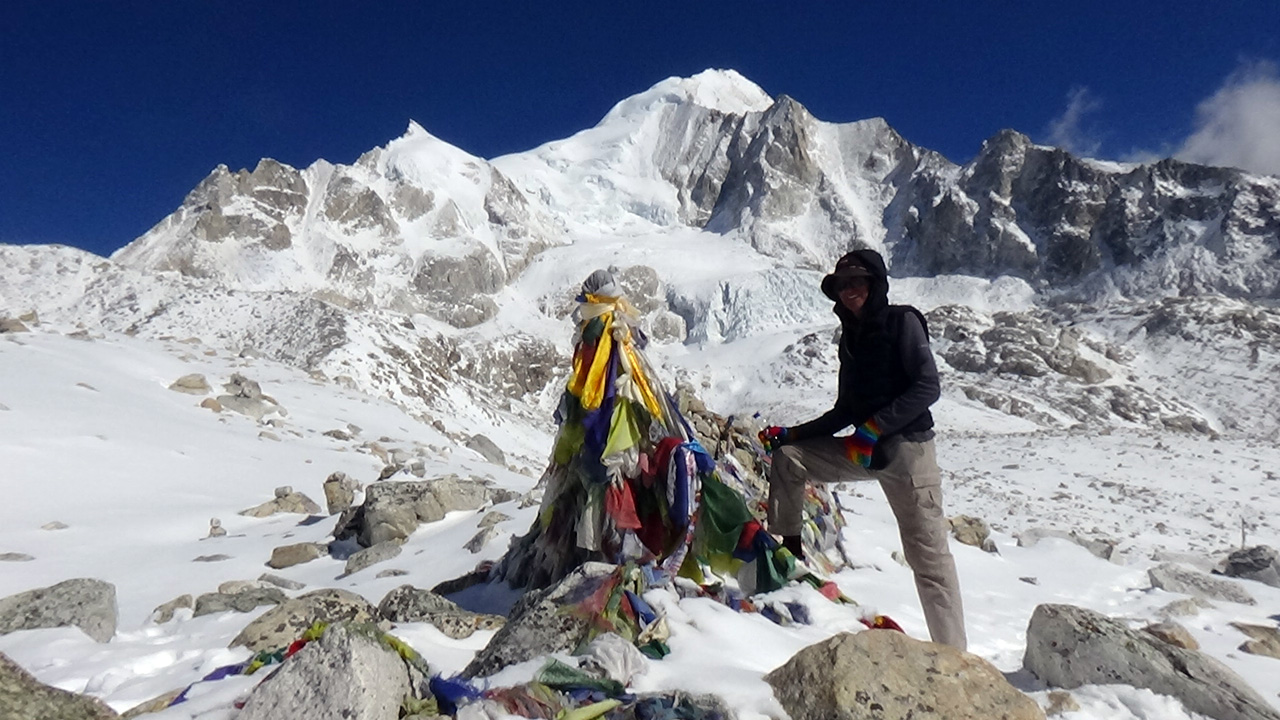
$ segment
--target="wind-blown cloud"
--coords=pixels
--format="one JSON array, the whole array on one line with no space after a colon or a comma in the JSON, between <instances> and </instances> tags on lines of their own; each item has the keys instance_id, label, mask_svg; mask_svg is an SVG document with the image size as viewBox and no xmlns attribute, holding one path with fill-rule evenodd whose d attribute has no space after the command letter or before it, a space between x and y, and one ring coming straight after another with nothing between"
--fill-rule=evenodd
<instances>
[{"instance_id":1,"label":"wind-blown cloud","mask_svg":"<svg viewBox=\"0 0 1280 720\"><path fill-rule=\"evenodd\" d=\"M1228 77L1221 88L1198 105L1195 130L1173 155L1180 159L1197 163L1238 168L1249 172L1265 174L1280 174L1280 76L1274 63L1264 61L1246 64Z\"/></svg>"},{"instance_id":2,"label":"wind-blown cloud","mask_svg":"<svg viewBox=\"0 0 1280 720\"><path fill-rule=\"evenodd\" d=\"M1071 89L1067 97L1067 106L1062 114L1052 120L1047 127L1047 137L1050 144L1060 147L1075 155L1092 157L1097 155L1101 145L1099 140L1083 128L1082 121L1085 116L1101 108L1102 103L1090 93L1087 87L1078 86Z\"/></svg>"}]
</instances>

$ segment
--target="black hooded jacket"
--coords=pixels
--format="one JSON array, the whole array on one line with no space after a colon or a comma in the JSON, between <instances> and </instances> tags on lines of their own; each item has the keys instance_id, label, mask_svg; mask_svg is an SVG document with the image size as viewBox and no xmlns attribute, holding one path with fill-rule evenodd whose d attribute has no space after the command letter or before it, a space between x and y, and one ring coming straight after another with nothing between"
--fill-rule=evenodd
<instances>
[{"instance_id":1,"label":"black hooded jacket","mask_svg":"<svg viewBox=\"0 0 1280 720\"><path fill-rule=\"evenodd\" d=\"M922 441L932 437L933 418L928 408L940 397L940 381L929 343L925 319L918 310L910 306L889 305L887 269L880 255L870 249L852 253L871 274L869 293L860 320L839 302L831 275L823 279L822 290L835 304L834 311L841 320L842 333L839 345L839 389L834 407L820 417L789 429L788 442L831 435L874 418L881 429L881 444L887 437L900 436L907 440ZM880 458L872 467L883 466Z\"/></svg>"}]
</instances>

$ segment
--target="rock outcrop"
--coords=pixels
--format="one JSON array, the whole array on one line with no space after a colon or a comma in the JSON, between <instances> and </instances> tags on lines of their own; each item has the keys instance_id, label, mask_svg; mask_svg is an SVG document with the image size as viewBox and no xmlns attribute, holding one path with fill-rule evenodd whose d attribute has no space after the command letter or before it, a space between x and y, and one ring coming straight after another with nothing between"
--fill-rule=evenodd
<instances>
[{"instance_id":1,"label":"rock outcrop","mask_svg":"<svg viewBox=\"0 0 1280 720\"><path fill-rule=\"evenodd\" d=\"M78 627L97 642L106 643L114 636L117 622L116 590L112 584L100 580L84 578L69 580L47 587L28 591L0 599L0 634L21 630L74 626Z\"/></svg>"},{"instance_id":2,"label":"rock outcrop","mask_svg":"<svg viewBox=\"0 0 1280 720\"><path fill-rule=\"evenodd\" d=\"M1088 684L1125 684L1178 698L1189 710L1220 720L1280 720L1280 714L1230 669L1203 654L1175 646L1146 633L1130 629L1121 623L1093 611L1066 605L1042 605L1036 608L1028 627L1024 667L1051 686L1069 689Z\"/></svg>"},{"instance_id":3,"label":"rock outcrop","mask_svg":"<svg viewBox=\"0 0 1280 720\"><path fill-rule=\"evenodd\" d=\"M0 653L0 720L108 720L119 716L99 699L73 693L41 683L6 656Z\"/></svg>"},{"instance_id":4,"label":"rock outcrop","mask_svg":"<svg viewBox=\"0 0 1280 720\"><path fill-rule=\"evenodd\" d=\"M1034 700L1015 689L995 667L979 657L945 645L919 641L893 630L869 630L855 634L843 633L801 650L783 665L764 676L792 720L878 720L882 718L910 718L916 720L1043 720L1044 714Z\"/></svg>"}]
</instances>

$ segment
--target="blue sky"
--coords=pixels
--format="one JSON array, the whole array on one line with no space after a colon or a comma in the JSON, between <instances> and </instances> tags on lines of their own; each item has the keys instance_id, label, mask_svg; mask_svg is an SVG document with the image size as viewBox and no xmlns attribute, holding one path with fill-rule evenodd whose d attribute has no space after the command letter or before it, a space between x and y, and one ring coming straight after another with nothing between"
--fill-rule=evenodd
<instances>
[{"instance_id":1,"label":"blue sky","mask_svg":"<svg viewBox=\"0 0 1280 720\"><path fill-rule=\"evenodd\" d=\"M688 76L707 68L735 68L773 95L790 94L821 119L840 123L880 115L910 140L962 163L1002 127L1103 158L1128 159L1171 155L1280 174L1280 5L1276 0L932 3L912 2L643 2L616 9L600 2L260 2L4 0L0 13L0 243L59 242L107 254L145 232L170 212L216 164L249 168L265 156L302 168L319 158L343 163L402 134L409 120L483 158L528 149L595 124L616 102L672 75Z\"/></svg>"}]
</instances>

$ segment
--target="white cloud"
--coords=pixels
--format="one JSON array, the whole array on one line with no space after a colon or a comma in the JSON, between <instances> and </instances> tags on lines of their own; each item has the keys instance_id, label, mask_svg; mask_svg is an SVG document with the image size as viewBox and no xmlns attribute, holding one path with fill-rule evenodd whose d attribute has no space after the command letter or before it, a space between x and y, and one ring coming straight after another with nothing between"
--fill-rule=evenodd
<instances>
[{"instance_id":1,"label":"white cloud","mask_svg":"<svg viewBox=\"0 0 1280 720\"><path fill-rule=\"evenodd\" d=\"M1179 159L1202 164L1233 167L1260 174L1280 174L1280 76L1274 63L1263 61L1246 64L1228 77L1221 88L1198 105L1195 130L1174 154Z\"/></svg>"},{"instance_id":2,"label":"white cloud","mask_svg":"<svg viewBox=\"0 0 1280 720\"><path fill-rule=\"evenodd\" d=\"M1050 144L1060 147L1075 155L1092 157L1097 155L1101 144L1099 140L1083 128L1082 119L1088 114L1101 108L1102 102L1095 98L1086 87L1076 86L1067 95L1067 106L1063 113L1050 122L1047 129L1048 140Z\"/></svg>"}]
</instances>

